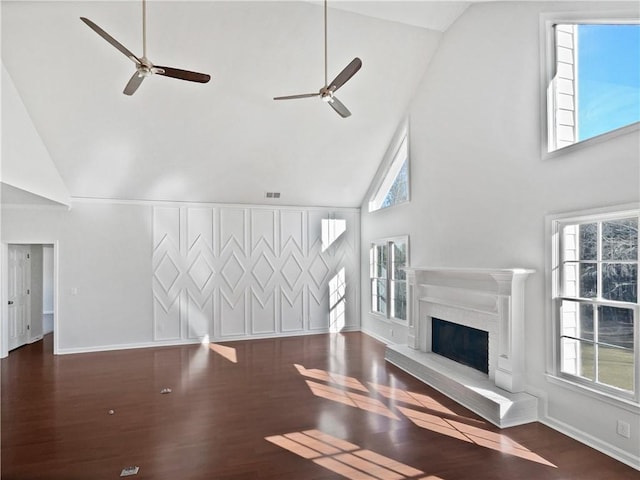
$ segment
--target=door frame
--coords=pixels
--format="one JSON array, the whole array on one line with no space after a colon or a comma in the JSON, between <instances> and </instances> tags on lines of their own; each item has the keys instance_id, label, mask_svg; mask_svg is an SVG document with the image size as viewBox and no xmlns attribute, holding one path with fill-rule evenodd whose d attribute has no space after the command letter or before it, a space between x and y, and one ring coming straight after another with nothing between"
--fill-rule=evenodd
<instances>
[{"instance_id":1,"label":"door frame","mask_svg":"<svg viewBox=\"0 0 640 480\"><path fill-rule=\"evenodd\" d=\"M8 306L7 302L8 294L8 247L10 244L29 245L53 245L53 282L54 296L53 300L54 322L54 336L53 353L58 355L59 347L59 327L60 323L59 312L59 240L48 238L31 238L27 239L15 238L8 238L0 244L0 255L2 259L0 277L1 275L0 306L0 358L5 358L9 355L8 346Z\"/></svg>"}]
</instances>

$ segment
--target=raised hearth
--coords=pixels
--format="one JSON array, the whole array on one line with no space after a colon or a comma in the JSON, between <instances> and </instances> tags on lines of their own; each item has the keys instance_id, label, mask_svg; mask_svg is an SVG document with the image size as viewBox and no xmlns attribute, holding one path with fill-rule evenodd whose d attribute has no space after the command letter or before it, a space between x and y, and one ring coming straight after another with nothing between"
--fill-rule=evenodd
<instances>
[{"instance_id":1,"label":"raised hearth","mask_svg":"<svg viewBox=\"0 0 640 480\"><path fill-rule=\"evenodd\" d=\"M408 345L391 345L387 347L385 359L427 383L501 428L537 420L537 398L524 392L524 286L526 278L534 271L522 269L464 269L442 268L408 268L409 334ZM487 332L488 336L488 362L486 374L436 354L432 352L432 318L439 319Z\"/></svg>"}]
</instances>

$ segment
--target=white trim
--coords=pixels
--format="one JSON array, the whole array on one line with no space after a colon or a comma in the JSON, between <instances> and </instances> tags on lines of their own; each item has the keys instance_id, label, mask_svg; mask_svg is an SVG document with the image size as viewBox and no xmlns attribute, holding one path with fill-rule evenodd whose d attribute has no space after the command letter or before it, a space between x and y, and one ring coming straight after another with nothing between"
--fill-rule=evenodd
<instances>
[{"instance_id":1,"label":"white trim","mask_svg":"<svg viewBox=\"0 0 640 480\"><path fill-rule=\"evenodd\" d=\"M59 354L59 314L58 310L59 282L59 241L50 239L30 238L26 240L17 238L8 238L0 244L0 254L2 258L0 275L2 280L0 287L0 298L7 298L8 292L8 260L8 248L9 244L35 245L53 245L53 259L54 263L53 272L54 296L53 300L54 330L54 335L53 354ZM8 346L8 309L6 302L2 302L1 308L0 325L0 358L5 358L9 355Z\"/></svg>"},{"instance_id":2,"label":"white trim","mask_svg":"<svg viewBox=\"0 0 640 480\"><path fill-rule=\"evenodd\" d=\"M128 350L132 349L162 347L190 345L204 343L208 337L209 343L254 340L275 338L293 337L311 335L337 333L332 332L328 329L317 329L319 330L280 333L276 334L253 335L249 338L246 336L233 336L216 338L205 336L197 338L162 341L143 342L128 344L118 344L60 349L57 353L61 355L102 352L109 351ZM339 332L351 332L360 331L359 327L346 327Z\"/></svg>"},{"instance_id":3,"label":"white trim","mask_svg":"<svg viewBox=\"0 0 640 480\"><path fill-rule=\"evenodd\" d=\"M128 344L116 344L86 347L68 348L59 349L58 354L63 355L85 353L91 353L111 351L159 347L176 346L197 344L202 343L206 336L198 339L188 339L171 341L144 342Z\"/></svg>"},{"instance_id":4,"label":"white trim","mask_svg":"<svg viewBox=\"0 0 640 480\"><path fill-rule=\"evenodd\" d=\"M618 10L604 9L598 12L590 11L557 12L541 13L539 21L540 61L540 128L541 136L540 140L541 156L543 160L554 158L572 152L624 135L640 130L640 121L581 141L568 146L551 151L549 151L549 129L548 88L554 76L555 64L555 51L554 24L636 24L640 23L640 8Z\"/></svg>"},{"instance_id":5,"label":"white trim","mask_svg":"<svg viewBox=\"0 0 640 480\"><path fill-rule=\"evenodd\" d=\"M384 313L372 310L371 305L371 299L373 298L371 270L371 246L376 245L378 246L383 245L388 248L390 243L404 243L406 246L406 263L404 268L406 269L410 263L410 250L409 235L401 235L397 236L382 238L369 241L369 272L368 276L369 292L369 314L375 317L380 321L384 321L393 324L402 325L406 326L408 323L408 319L400 319L391 315L391 308L390 290L391 279L389 275L386 279L387 303L387 311ZM408 295L408 283L405 277L405 283L407 286L407 318L409 314L408 304L409 302ZM390 260L390 250L387 253L387 264ZM391 269L388 268L388 276Z\"/></svg>"},{"instance_id":6,"label":"white trim","mask_svg":"<svg viewBox=\"0 0 640 480\"><path fill-rule=\"evenodd\" d=\"M290 331L286 332L260 334L256 335L252 335L249 337L245 335L231 335L223 337L211 337L211 343L222 342L241 341L278 338L294 337L310 335L329 334L337 334L345 332L357 332L361 331L359 326L346 326L338 332L331 331L329 328L324 328L312 329L304 331L298 331L294 332Z\"/></svg>"},{"instance_id":7,"label":"white trim","mask_svg":"<svg viewBox=\"0 0 640 480\"><path fill-rule=\"evenodd\" d=\"M310 211L326 210L329 209L337 211L354 212L360 212L360 207L313 206L293 205L283 205L239 203L226 203L183 201L159 200L127 199L86 197L71 197L71 206L75 203L80 204L130 205L135 206L168 207L200 207L223 208L241 208L278 210L303 209Z\"/></svg>"},{"instance_id":8,"label":"white trim","mask_svg":"<svg viewBox=\"0 0 640 480\"><path fill-rule=\"evenodd\" d=\"M67 211L71 210L71 206L65 205L54 205L32 204L14 204L2 204L2 210L47 210L58 211L63 210Z\"/></svg>"},{"instance_id":9,"label":"white trim","mask_svg":"<svg viewBox=\"0 0 640 480\"><path fill-rule=\"evenodd\" d=\"M607 442L603 441L553 417L548 416L545 412L545 415L540 417L538 421L543 424L563 434L621 462L637 470L640 470L640 458Z\"/></svg>"},{"instance_id":10,"label":"white trim","mask_svg":"<svg viewBox=\"0 0 640 480\"><path fill-rule=\"evenodd\" d=\"M597 220L599 221L640 216L640 202L551 214L545 215L545 300L546 320L545 324L546 352L546 376L548 381L557 385L608 403L621 408L628 406L633 409L640 406L640 341L638 333L640 329L640 308L634 303L635 319L634 344L634 385L635 391L631 394L623 394L617 395L615 389L604 386L600 389L595 383L582 384L576 381L572 377L566 376L560 371L559 346L559 321L554 303L558 297L554 294L558 291L560 279L558 269L554 267L558 264L560 256L558 236L562 224L567 222L584 223Z\"/></svg>"},{"instance_id":11,"label":"white trim","mask_svg":"<svg viewBox=\"0 0 640 480\"><path fill-rule=\"evenodd\" d=\"M361 328L360 332L367 335L384 344L385 345L389 345L393 344L389 340L367 328L363 329Z\"/></svg>"},{"instance_id":12,"label":"white trim","mask_svg":"<svg viewBox=\"0 0 640 480\"><path fill-rule=\"evenodd\" d=\"M548 398L548 391L527 385L526 392L538 397L539 403L538 421L542 424L569 437L619 461L635 469L640 470L640 458L609 443L601 440L573 427L568 424L549 415L548 408L549 403Z\"/></svg>"},{"instance_id":13,"label":"white trim","mask_svg":"<svg viewBox=\"0 0 640 480\"><path fill-rule=\"evenodd\" d=\"M2 242L0 245L0 252L1 258L0 265L1 269L0 274L1 279L0 284L0 297L2 300L0 307L0 358L6 358L8 355L8 334L9 330L8 325L8 306L7 302L8 294L8 243Z\"/></svg>"},{"instance_id":14,"label":"white trim","mask_svg":"<svg viewBox=\"0 0 640 480\"><path fill-rule=\"evenodd\" d=\"M396 155L403 144L406 140L407 158L407 174L408 178L407 189L407 199L391 206L400 205L409 202L411 197L411 192L410 177L411 179L410 166L411 151L410 144L410 128L409 119L405 118L396 130L369 187L362 203L366 201L367 209L370 213L387 208L372 208L373 202L382 203L383 199L378 198L383 190L383 186L388 183L385 189L384 196L388 192L404 163L397 162L399 165L395 165ZM395 166L395 174L391 174Z\"/></svg>"},{"instance_id":15,"label":"white trim","mask_svg":"<svg viewBox=\"0 0 640 480\"><path fill-rule=\"evenodd\" d=\"M575 392L606 403L615 407L626 410L636 415L640 415L640 404L628 399L610 394L604 391L597 390L588 386L570 380L570 379L550 374L545 374L546 380L550 383L566 388Z\"/></svg>"},{"instance_id":16,"label":"white trim","mask_svg":"<svg viewBox=\"0 0 640 480\"><path fill-rule=\"evenodd\" d=\"M543 160L555 158L568 153L580 151L584 149L591 148L591 146L606 142L615 138L634 133L640 131L640 121L639 121L593 137L579 141L573 144L550 152L543 150Z\"/></svg>"}]
</instances>

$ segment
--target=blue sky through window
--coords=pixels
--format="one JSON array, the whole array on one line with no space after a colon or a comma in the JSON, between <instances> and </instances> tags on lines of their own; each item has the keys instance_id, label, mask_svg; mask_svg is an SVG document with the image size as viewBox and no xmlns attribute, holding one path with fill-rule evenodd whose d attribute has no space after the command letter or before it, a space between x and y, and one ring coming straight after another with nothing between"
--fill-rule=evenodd
<instances>
[{"instance_id":1,"label":"blue sky through window","mask_svg":"<svg viewBox=\"0 0 640 480\"><path fill-rule=\"evenodd\" d=\"M578 25L578 140L584 140L633 123L640 121L640 25L584 25Z\"/></svg>"}]
</instances>

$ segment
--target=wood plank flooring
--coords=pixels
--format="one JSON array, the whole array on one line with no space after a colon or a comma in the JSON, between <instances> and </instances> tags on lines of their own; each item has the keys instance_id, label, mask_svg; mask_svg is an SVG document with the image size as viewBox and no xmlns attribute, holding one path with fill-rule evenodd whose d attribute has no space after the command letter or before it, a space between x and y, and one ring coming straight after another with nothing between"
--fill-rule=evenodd
<instances>
[{"instance_id":1,"label":"wood plank flooring","mask_svg":"<svg viewBox=\"0 0 640 480\"><path fill-rule=\"evenodd\" d=\"M538 423L500 430L383 360L385 346L360 332L200 345L59 356L52 355L52 337L16 350L1 362L2 400L1 479L6 480L84 480L117 479L124 467L139 466L139 473L131 479L298 480L359 479L369 480L554 479L639 479L639 472ZM162 388L171 388L171 394L160 394Z\"/></svg>"}]
</instances>

